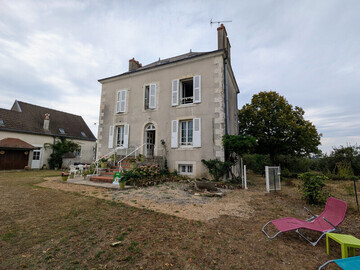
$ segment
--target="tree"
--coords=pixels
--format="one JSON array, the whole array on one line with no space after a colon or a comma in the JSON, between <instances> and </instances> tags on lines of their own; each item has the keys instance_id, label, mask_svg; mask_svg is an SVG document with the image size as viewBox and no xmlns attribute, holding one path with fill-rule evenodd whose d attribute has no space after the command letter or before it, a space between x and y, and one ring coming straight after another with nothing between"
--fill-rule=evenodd
<instances>
[{"instance_id":1,"label":"tree","mask_svg":"<svg viewBox=\"0 0 360 270\"><path fill-rule=\"evenodd\" d=\"M245 135L224 135L223 138L223 145L225 150L226 156L226 160L233 158L237 159L237 158L242 156L245 154L252 152L257 144L256 140L254 137ZM235 157L233 156L235 153Z\"/></svg>"},{"instance_id":2,"label":"tree","mask_svg":"<svg viewBox=\"0 0 360 270\"><path fill-rule=\"evenodd\" d=\"M257 141L255 152L259 154L269 154L272 161L274 161L277 155L308 156L312 153L319 153L320 137L315 127L311 122L304 119L304 112L302 108L295 106L295 108L283 97L273 91L268 92L261 92L253 96L250 104L245 104L239 112L239 133L242 135L249 135L255 137Z\"/></svg>"},{"instance_id":3,"label":"tree","mask_svg":"<svg viewBox=\"0 0 360 270\"><path fill-rule=\"evenodd\" d=\"M63 155L70 152L74 152L76 150L80 150L80 145L63 137L61 137L53 144L47 143L43 144L45 149L50 148L54 151L53 152L50 156L49 161L48 159L49 163L51 169L57 168L61 168L62 166L62 159Z\"/></svg>"}]
</instances>

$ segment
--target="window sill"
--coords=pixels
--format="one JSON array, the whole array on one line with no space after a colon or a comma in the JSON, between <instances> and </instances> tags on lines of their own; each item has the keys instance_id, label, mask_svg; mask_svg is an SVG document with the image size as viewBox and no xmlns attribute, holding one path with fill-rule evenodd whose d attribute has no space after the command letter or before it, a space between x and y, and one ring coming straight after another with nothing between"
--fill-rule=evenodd
<instances>
[{"instance_id":1,"label":"window sill","mask_svg":"<svg viewBox=\"0 0 360 270\"><path fill-rule=\"evenodd\" d=\"M178 109L182 108L193 107L197 105L199 103L192 103L188 104L181 104L175 107Z\"/></svg>"},{"instance_id":2,"label":"window sill","mask_svg":"<svg viewBox=\"0 0 360 270\"><path fill-rule=\"evenodd\" d=\"M176 149L178 150L194 150L194 148L191 144L191 146L180 145L182 146L178 146L180 147Z\"/></svg>"}]
</instances>

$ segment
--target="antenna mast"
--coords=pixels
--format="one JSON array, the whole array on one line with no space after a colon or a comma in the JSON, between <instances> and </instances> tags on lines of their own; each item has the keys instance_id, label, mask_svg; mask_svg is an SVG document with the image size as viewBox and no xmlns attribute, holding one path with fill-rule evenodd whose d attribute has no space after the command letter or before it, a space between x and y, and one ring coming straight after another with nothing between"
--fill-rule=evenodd
<instances>
[{"instance_id":1,"label":"antenna mast","mask_svg":"<svg viewBox=\"0 0 360 270\"><path fill-rule=\"evenodd\" d=\"M213 26L211 25L217 23L218 25L218 26L222 23L233 22L231 20L225 21L213 21L211 18L210 22L210 26Z\"/></svg>"}]
</instances>

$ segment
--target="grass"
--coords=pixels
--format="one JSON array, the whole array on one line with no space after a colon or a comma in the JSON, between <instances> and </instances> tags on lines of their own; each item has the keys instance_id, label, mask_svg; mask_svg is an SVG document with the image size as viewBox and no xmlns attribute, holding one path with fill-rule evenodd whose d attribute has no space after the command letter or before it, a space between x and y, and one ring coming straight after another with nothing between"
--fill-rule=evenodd
<instances>
[{"instance_id":1,"label":"grass","mask_svg":"<svg viewBox=\"0 0 360 270\"><path fill-rule=\"evenodd\" d=\"M283 186L283 191L264 195L264 179L255 175L248 175L253 184L247 192L253 194L250 203L254 211L250 220L226 215L208 222L192 221L144 209L134 208L122 203L94 198L83 193L74 193L37 187L44 177L58 176L59 172L47 171L30 171L28 172L0 172L0 269L17 269L21 268L36 269L315 269L325 261L341 257L340 248L335 245L331 247L331 255L327 256L325 250L325 241L321 240L317 247L313 247L292 232L282 234L273 240L269 240L261 233L261 228L268 220L286 216L307 217L302 208L305 204L301 199L296 186ZM343 232L360 238L359 215L355 210L354 195L350 195L351 182L341 181L330 181L328 185L331 193L342 199L347 200L350 206L346 219L340 226ZM322 207L306 206L317 213L322 212ZM121 245L111 248L110 244L117 241L122 241Z\"/></svg>"}]
</instances>

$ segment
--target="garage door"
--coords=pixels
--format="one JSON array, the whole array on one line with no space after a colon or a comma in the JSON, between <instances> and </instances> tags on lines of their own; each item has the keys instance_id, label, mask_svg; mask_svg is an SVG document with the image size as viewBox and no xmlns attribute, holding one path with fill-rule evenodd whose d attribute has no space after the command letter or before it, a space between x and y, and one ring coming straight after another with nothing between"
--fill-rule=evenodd
<instances>
[{"instance_id":1,"label":"garage door","mask_svg":"<svg viewBox=\"0 0 360 270\"><path fill-rule=\"evenodd\" d=\"M28 163L29 151L23 150L0 150L0 170L9 170L20 169L24 169L24 167L28 165Z\"/></svg>"}]
</instances>

